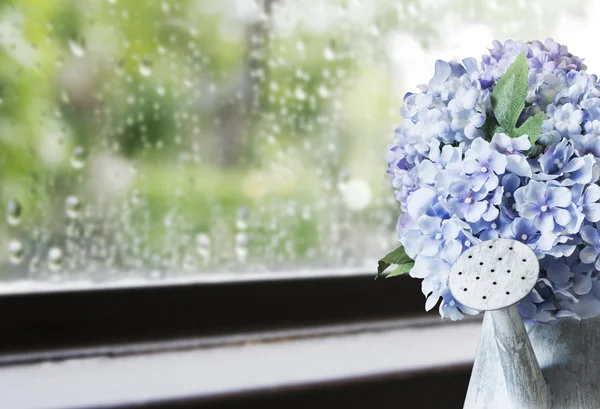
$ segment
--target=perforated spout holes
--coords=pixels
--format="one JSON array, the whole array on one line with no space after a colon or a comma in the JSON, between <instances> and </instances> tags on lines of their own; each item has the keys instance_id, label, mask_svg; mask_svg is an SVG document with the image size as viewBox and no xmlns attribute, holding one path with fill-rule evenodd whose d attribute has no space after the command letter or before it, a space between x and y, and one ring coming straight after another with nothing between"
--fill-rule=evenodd
<instances>
[{"instance_id":1,"label":"perforated spout holes","mask_svg":"<svg viewBox=\"0 0 600 409\"><path fill-rule=\"evenodd\" d=\"M534 252L526 245L517 241L506 239L498 239L496 240L483 242L468 249L459 257L451 269L449 282L452 293L459 302L468 307L479 310L495 310L515 304L527 295L532 289L536 283L539 275L539 262Z\"/></svg>"}]
</instances>

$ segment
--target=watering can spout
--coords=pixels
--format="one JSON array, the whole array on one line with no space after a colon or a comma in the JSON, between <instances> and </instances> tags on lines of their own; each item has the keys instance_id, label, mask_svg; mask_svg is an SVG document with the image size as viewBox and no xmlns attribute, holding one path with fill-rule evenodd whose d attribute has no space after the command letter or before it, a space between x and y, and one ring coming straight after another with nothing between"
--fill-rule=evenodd
<instances>
[{"instance_id":1,"label":"watering can spout","mask_svg":"<svg viewBox=\"0 0 600 409\"><path fill-rule=\"evenodd\" d=\"M539 278L539 262L531 249L518 241L503 239L483 242L465 251L457 260L452 267L450 275L450 289L457 300L465 306L485 312L480 341L465 405L465 409L493 407L492 402L480 402L479 397L486 388L500 388L486 376L493 371L501 371L505 390L502 395L508 401L497 407L512 409L551 409L550 392L542 373L516 304L530 293Z\"/></svg>"},{"instance_id":2,"label":"watering can spout","mask_svg":"<svg viewBox=\"0 0 600 409\"><path fill-rule=\"evenodd\" d=\"M523 323L516 306L512 305L506 308L485 312L490 315L495 337L498 354L503 373L508 396L513 408L534 409L550 409L550 394Z\"/></svg>"}]
</instances>

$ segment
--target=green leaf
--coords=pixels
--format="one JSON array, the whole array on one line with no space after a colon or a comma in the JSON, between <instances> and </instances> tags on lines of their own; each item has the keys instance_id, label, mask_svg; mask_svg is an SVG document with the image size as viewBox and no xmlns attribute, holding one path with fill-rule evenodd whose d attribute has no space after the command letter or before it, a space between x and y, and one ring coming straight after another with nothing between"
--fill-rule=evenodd
<instances>
[{"instance_id":1,"label":"green leaf","mask_svg":"<svg viewBox=\"0 0 600 409\"><path fill-rule=\"evenodd\" d=\"M517 121L523 110L528 89L528 68L525 53L521 53L502 77L498 81L491 96L492 107L496 118L501 126L510 137L515 137L515 130Z\"/></svg>"},{"instance_id":2,"label":"green leaf","mask_svg":"<svg viewBox=\"0 0 600 409\"><path fill-rule=\"evenodd\" d=\"M545 119L545 115L540 113L528 118L516 131L516 136L527 135L532 147L538 139L544 119Z\"/></svg>"},{"instance_id":3,"label":"green leaf","mask_svg":"<svg viewBox=\"0 0 600 409\"><path fill-rule=\"evenodd\" d=\"M484 132L486 140L491 140L494 134L495 134L498 127L498 124L496 120L493 115L489 114L488 114L486 118L486 120L481 128Z\"/></svg>"},{"instance_id":4,"label":"green leaf","mask_svg":"<svg viewBox=\"0 0 600 409\"><path fill-rule=\"evenodd\" d=\"M406 253L402 245L396 249L389 253L378 262L377 274L375 278L376 280L391 264L396 264L400 265L412 262L412 260Z\"/></svg>"},{"instance_id":5,"label":"green leaf","mask_svg":"<svg viewBox=\"0 0 600 409\"><path fill-rule=\"evenodd\" d=\"M412 260L408 262L400 264L389 274L385 277L388 278L398 276L410 271L413 267L415 263Z\"/></svg>"}]
</instances>

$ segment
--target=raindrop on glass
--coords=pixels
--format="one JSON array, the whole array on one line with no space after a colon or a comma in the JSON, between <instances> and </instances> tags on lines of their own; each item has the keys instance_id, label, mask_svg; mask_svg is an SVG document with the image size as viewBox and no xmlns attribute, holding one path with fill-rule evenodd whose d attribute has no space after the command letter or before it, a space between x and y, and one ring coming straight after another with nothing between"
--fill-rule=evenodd
<instances>
[{"instance_id":1,"label":"raindrop on glass","mask_svg":"<svg viewBox=\"0 0 600 409\"><path fill-rule=\"evenodd\" d=\"M247 221L249 213L249 210L247 206L242 206L237 210L236 225L237 229L240 230L246 230L248 226L248 221Z\"/></svg>"},{"instance_id":2,"label":"raindrop on glass","mask_svg":"<svg viewBox=\"0 0 600 409\"><path fill-rule=\"evenodd\" d=\"M209 235L205 233L198 233L195 238L198 253L203 259L207 260L210 258L211 244L211 239Z\"/></svg>"},{"instance_id":3,"label":"raindrop on glass","mask_svg":"<svg viewBox=\"0 0 600 409\"><path fill-rule=\"evenodd\" d=\"M150 76L152 72L151 67L151 63L149 59L144 58L140 64L139 67L139 71L142 76L146 77Z\"/></svg>"},{"instance_id":4,"label":"raindrop on glass","mask_svg":"<svg viewBox=\"0 0 600 409\"><path fill-rule=\"evenodd\" d=\"M82 57L84 55L85 43L83 39L81 38L75 37L73 38L68 40L68 44L70 51L71 49L72 54L78 57Z\"/></svg>"},{"instance_id":5,"label":"raindrop on glass","mask_svg":"<svg viewBox=\"0 0 600 409\"><path fill-rule=\"evenodd\" d=\"M294 94L295 98L301 101L302 101L306 100L307 96L306 92L302 89L298 87L295 88Z\"/></svg>"},{"instance_id":6,"label":"raindrop on glass","mask_svg":"<svg viewBox=\"0 0 600 409\"><path fill-rule=\"evenodd\" d=\"M325 59L329 61L331 61L335 59L336 58L335 53L330 47L326 47L324 50L323 54Z\"/></svg>"},{"instance_id":7,"label":"raindrop on glass","mask_svg":"<svg viewBox=\"0 0 600 409\"><path fill-rule=\"evenodd\" d=\"M193 256L189 254L186 254L183 258L182 262L182 266L185 271L188 272L196 272L197 268L197 265L195 260Z\"/></svg>"},{"instance_id":8,"label":"raindrop on glass","mask_svg":"<svg viewBox=\"0 0 600 409\"><path fill-rule=\"evenodd\" d=\"M319 85L318 91L319 95L323 98L325 98L329 97L330 93L328 89L323 85L321 85L320 87Z\"/></svg>"},{"instance_id":9,"label":"raindrop on glass","mask_svg":"<svg viewBox=\"0 0 600 409\"><path fill-rule=\"evenodd\" d=\"M63 260L63 252L60 248L56 247L53 247L49 249L47 257L48 263L48 267L53 271L57 271L61 268Z\"/></svg>"},{"instance_id":10,"label":"raindrop on glass","mask_svg":"<svg viewBox=\"0 0 600 409\"><path fill-rule=\"evenodd\" d=\"M40 260L38 256L34 256L30 259L28 268L30 273L36 273L39 271L40 267Z\"/></svg>"},{"instance_id":11,"label":"raindrop on glass","mask_svg":"<svg viewBox=\"0 0 600 409\"><path fill-rule=\"evenodd\" d=\"M248 235L245 233L238 233L235 237L235 251L238 262L243 263L246 261L248 254Z\"/></svg>"},{"instance_id":12,"label":"raindrop on glass","mask_svg":"<svg viewBox=\"0 0 600 409\"><path fill-rule=\"evenodd\" d=\"M6 214L8 224L13 226L17 225L21 222L22 214L22 209L21 204L16 200L12 199L7 202L7 216Z\"/></svg>"},{"instance_id":13,"label":"raindrop on glass","mask_svg":"<svg viewBox=\"0 0 600 409\"><path fill-rule=\"evenodd\" d=\"M71 158L71 166L76 169L80 169L84 167L85 165L87 156L84 148L80 146L78 146L74 148Z\"/></svg>"},{"instance_id":14,"label":"raindrop on glass","mask_svg":"<svg viewBox=\"0 0 600 409\"><path fill-rule=\"evenodd\" d=\"M78 218L81 212L81 206L82 208L81 201L75 196L68 196L65 201L65 211L68 217L73 219Z\"/></svg>"},{"instance_id":15,"label":"raindrop on glass","mask_svg":"<svg viewBox=\"0 0 600 409\"><path fill-rule=\"evenodd\" d=\"M19 240L13 239L8 242L8 249L9 261L13 264L19 264L22 262L24 255L23 245Z\"/></svg>"}]
</instances>

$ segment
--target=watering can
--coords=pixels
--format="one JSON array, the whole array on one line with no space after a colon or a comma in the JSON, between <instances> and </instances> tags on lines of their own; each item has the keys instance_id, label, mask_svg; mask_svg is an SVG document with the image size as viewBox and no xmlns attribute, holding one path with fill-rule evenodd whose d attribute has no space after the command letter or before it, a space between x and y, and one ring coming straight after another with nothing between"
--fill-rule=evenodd
<instances>
[{"instance_id":1,"label":"watering can","mask_svg":"<svg viewBox=\"0 0 600 409\"><path fill-rule=\"evenodd\" d=\"M534 324L527 331L516 306L519 301L527 296L536 284L539 274L539 262L534 252L522 242L505 239L499 239L480 243L466 250L452 266L449 279L450 289L457 300L469 308L485 311L476 357L463 409L600 409L600 317L581 320L564 320L552 325Z\"/></svg>"}]
</instances>

